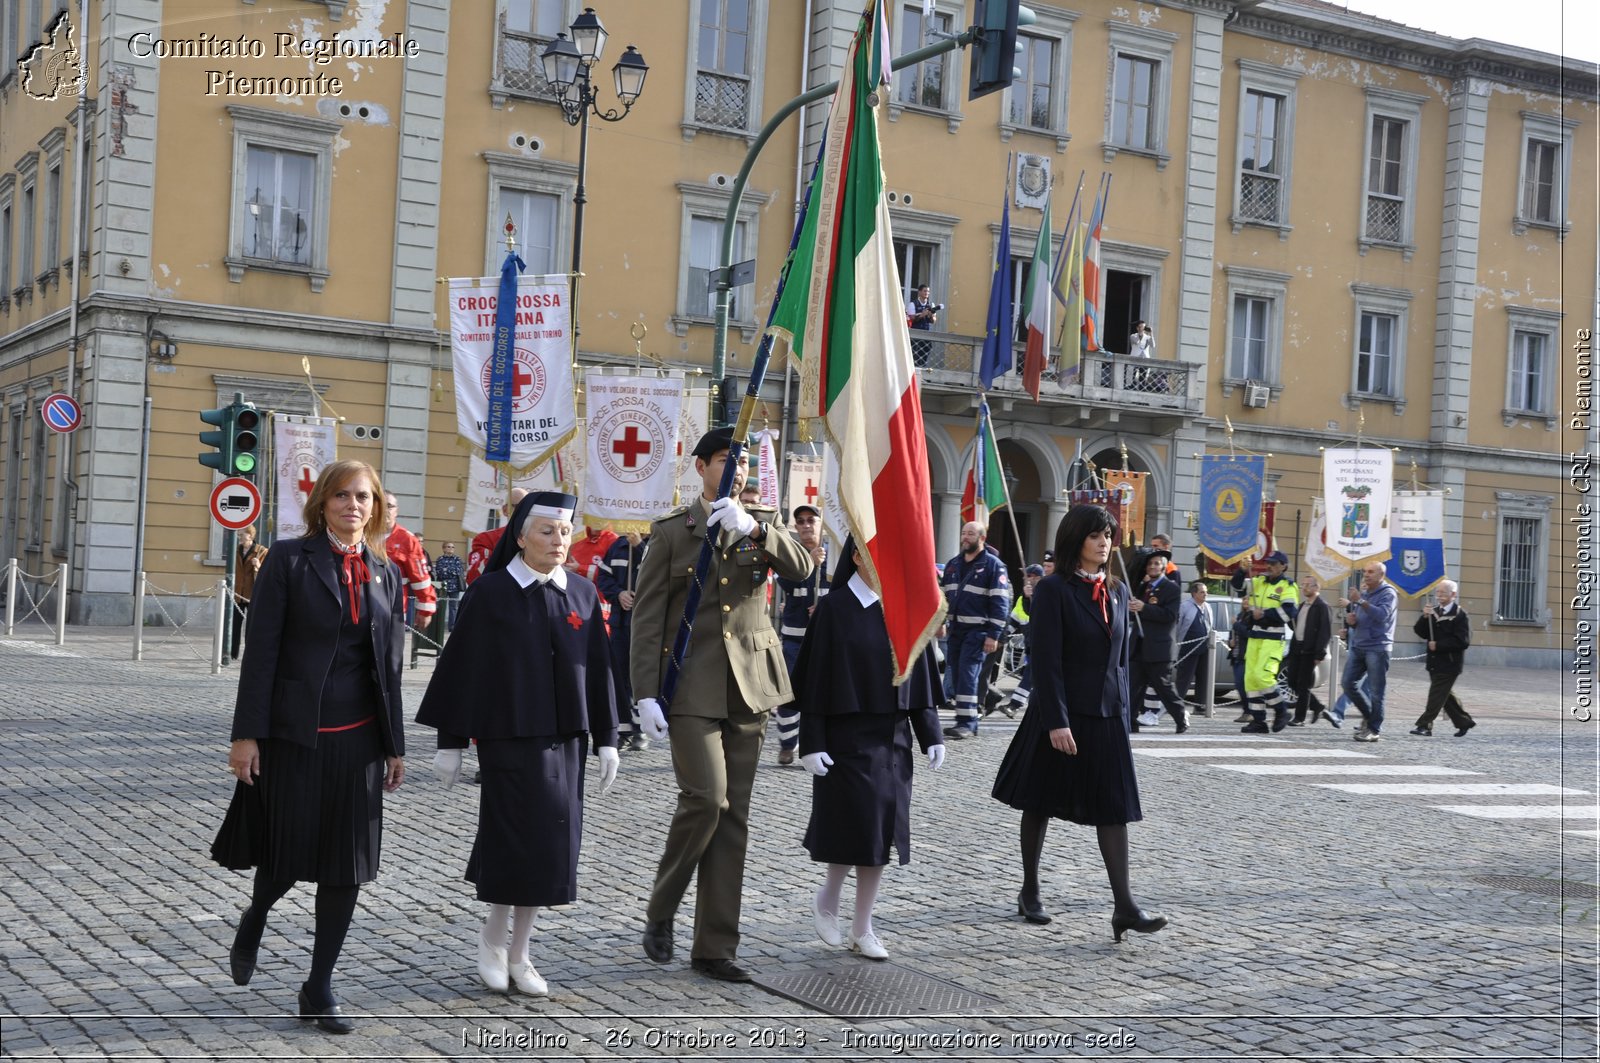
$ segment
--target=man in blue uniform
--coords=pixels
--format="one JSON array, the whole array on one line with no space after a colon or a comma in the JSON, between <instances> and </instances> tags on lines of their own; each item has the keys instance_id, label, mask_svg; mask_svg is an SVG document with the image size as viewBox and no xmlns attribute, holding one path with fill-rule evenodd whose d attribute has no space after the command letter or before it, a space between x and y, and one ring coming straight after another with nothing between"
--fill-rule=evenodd
<instances>
[{"instance_id":1,"label":"man in blue uniform","mask_svg":"<svg viewBox=\"0 0 1600 1063\"><path fill-rule=\"evenodd\" d=\"M1008 575L1000 558L985 549L986 529L978 522L968 522L961 530L961 553L946 563L943 572L943 589L949 605L948 644L945 678L945 693L955 705L956 723L943 731L946 736L959 741L977 735L979 714L979 680L986 656L995 652L1004 633L1011 597Z\"/></svg>"},{"instance_id":2,"label":"man in blue uniform","mask_svg":"<svg viewBox=\"0 0 1600 1063\"><path fill-rule=\"evenodd\" d=\"M792 682L802 643L818 601L830 592L825 574L826 549L820 538L820 510L813 505L803 504L795 507L791 514L791 525L797 541L811 556L815 565L812 575L802 580L791 580L779 575L776 581L783 594L783 604L779 624L784 658ZM777 763L782 766L794 765L799 738L800 715L795 702L779 707L774 711L779 741Z\"/></svg>"},{"instance_id":3,"label":"man in blue uniform","mask_svg":"<svg viewBox=\"0 0 1600 1063\"><path fill-rule=\"evenodd\" d=\"M631 622L638 576L649 537L635 532L618 537L608 548L598 568L596 584L611 608L609 622L609 642L620 715L620 748L637 752L648 750L649 742L640 729L637 716L631 709L633 702L629 660L631 633Z\"/></svg>"}]
</instances>

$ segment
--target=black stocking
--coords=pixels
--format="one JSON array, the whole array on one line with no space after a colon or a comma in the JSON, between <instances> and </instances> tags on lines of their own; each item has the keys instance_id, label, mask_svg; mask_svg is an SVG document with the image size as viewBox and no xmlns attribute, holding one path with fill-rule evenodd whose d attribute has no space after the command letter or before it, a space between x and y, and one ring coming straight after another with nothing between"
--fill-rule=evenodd
<instances>
[{"instance_id":1,"label":"black stocking","mask_svg":"<svg viewBox=\"0 0 1600 1063\"><path fill-rule=\"evenodd\" d=\"M339 886L318 884L315 905L315 939L311 970L304 987L307 996L313 1005L325 1007L333 1003L331 984L332 975L353 917L359 891L359 885Z\"/></svg>"},{"instance_id":2,"label":"black stocking","mask_svg":"<svg viewBox=\"0 0 1600 1063\"><path fill-rule=\"evenodd\" d=\"M1025 811L1021 818L1020 841L1023 869L1023 879L1022 892L1031 898L1037 899L1039 895L1039 866L1050 817L1046 813L1035 811Z\"/></svg>"},{"instance_id":3,"label":"black stocking","mask_svg":"<svg viewBox=\"0 0 1600 1063\"><path fill-rule=\"evenodd\" d=\"M1139 906L1132 896L1129 884L1129 852L1127 828L1126 824L1098 825L1097 834L1099 845L1114 898L1114 912L1126 914L1136 912Z\"/></svg>"},{"instance_id":4,"label":"black stocking","mask_svg":"<svg viewBox=\"0 0 1600 1063\"><path fill-rule=\"evenodd\" d=\"M279 880L268 877L262 868L258 868L255 876L250 905L242 914L236 936L236 947L247 953L256 952L263 934L268 914L273 905L285 895L294 884L293 880Z\"/></svg>"}]
</instances>

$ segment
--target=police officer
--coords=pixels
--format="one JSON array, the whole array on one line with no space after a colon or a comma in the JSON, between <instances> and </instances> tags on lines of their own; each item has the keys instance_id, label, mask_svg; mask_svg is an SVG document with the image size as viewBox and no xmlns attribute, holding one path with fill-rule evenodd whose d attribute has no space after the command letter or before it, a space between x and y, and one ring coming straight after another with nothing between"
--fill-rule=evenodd
<instances>
[{"instance_id":1,"label":"police officer","mask_svg":"<svg viewBox=\"0 0 1600 1063\"><path fill-rule=\"evenodd\" d=\"M772 523L773 510L743 510L735 500L748 474L741 454L729 498L717 497L732 438L732 428L709 431L692 450L703 487L701 498L656 520L638 584L632 622L631 673L642 728L652 740L669 737L679 796L648 906L642 944L647 957L661 964L673 958L673 921L692 877L698 881L691 966L698 972L723 981L748 982L751 975L735 961L752 786L770 710L794 700L778 637L767 612L766 583L769 569L786 579L803 580L814 570L811 557L781 525ZM672 702L664 708L658 698L704 539L713 538L716 560L710 571Z\"/></svg>"},{"instance_id":2,"label":"police officer","mask_svg":"<svg viewBox=\"0 0 1600 1063\"><path fill-rule=\"evenodd\" d=\"M986 529L976 521L965 524L961 532L962 552L945 564L942 586L949 603L948 645L945 678L946 695L955 703L956 724L943 730L947 737L958 740L976 736L979 716L979 682L986 656L996 652L1004 632L1011 596L1007 572L999 557L985 549Z\"/></svg>"},{"instance_id":3,"label":"police officer","mask_svg":"<svg viewBox=\"0 0 1600 1063\"><path fill-rule=\"evenodd\" d=\"M825 577L826 549L820 538L820 509L804 503L792 509L791 518L795 538L810 555L815 566L812 575L804 580L796 581L778 577L777 582L784 595L779 625L784 658L792 681L801 646L807 631L811 616L821 598L829 593L828 581ZM779 744L777 763L783 766L794 765L799 738L800 715L792 703L775 710Z\"/></svg>"}]
</instances>

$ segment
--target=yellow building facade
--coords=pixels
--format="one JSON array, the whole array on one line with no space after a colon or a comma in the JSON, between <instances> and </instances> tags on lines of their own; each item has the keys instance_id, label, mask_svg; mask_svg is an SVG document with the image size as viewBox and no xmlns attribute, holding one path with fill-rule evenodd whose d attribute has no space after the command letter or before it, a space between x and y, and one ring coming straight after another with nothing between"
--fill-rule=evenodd
<instances>
[{"instance_id":1,"label":"yellow building facade","mask_svg":"<svg viewBox=\"0 0 1600 1063\"><path fill-rule=\"evenodd\" d=\"M579 364L632 366L638 323L644 352L685 370L709 368L714 338L708 281L736 176L763 122L796 94L836 78L860 5L844 0L670 0L599 5L610 39L596 73L602 107L615 107L608 70L629 43L651 64L642 97L621 122L590 122L582 245L574 248L580 137L552 100L537 55L581 13L575 0L218 3L201 0L0 0L0 322L0 553L36 573L66 564L74 621L129 623L136 571L164 589L203 589L220 577L222 538L205 511L214 475L198 463L198 413L242 393L266 410L339 415L340 456L371 461L430 550L461 536L467 456L458 444L441 278L493 274L508 213L531 273L566 273L581 250ZM939 549L955 552L1003 194L1014 193L1009 240L1019 296L1048 194L1057 244L1082 173L1085 210L1102 173L1112 175L1103 245L1105 354L1086 356L1075 381L1048 379L1037 404L1007 375L990 394L1016 516L993 530L1014 561L1045 549L1086 459L1152 474L1147 534L1166 530L1192 558L1200 453L1267 452L1280 544L1296 558L1295 515L1308 525L1323 447L1351 440L1396 448L1397 475L1447 489L1447 563L1480 627L1482 655L1551 663L1560 655L1577 541L1571 456L1592 451L1584 343L1597 318L1595 68L1490 42L1462 41L1300 0L1095 3L1034 5L1011 89L969 102L964 51L897 73L880 128L904 288L927 282L945 309L919 349ZM815 103L780 127L753 164L738 213L734 261L755 260L755 282L734 288L729 369L741 384L751 364L827 109ZM890 10L898 52L968 26L970 2L903 0ZM64 389L83 402L85 427L57 437L38 414L43 397ZM68 14L84 91L48 81L65 64L29 56L72 51L51 29ZM779 356L764 391L769 418L792 439ZM1141 365L1121 352L1136 319L1152 325L1155 361Z\"/></svg>"}]
</instances>

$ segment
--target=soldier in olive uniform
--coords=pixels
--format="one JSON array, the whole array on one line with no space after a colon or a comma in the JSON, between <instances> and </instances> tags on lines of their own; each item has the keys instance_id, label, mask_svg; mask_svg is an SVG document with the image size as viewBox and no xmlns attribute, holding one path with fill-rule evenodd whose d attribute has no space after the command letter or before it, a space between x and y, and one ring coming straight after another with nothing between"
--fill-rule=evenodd
<instances>
[{"instance_id":1,"label":"soldier in olive uniform","mask_svg":"<svg viewBox=\"0 0 1600 1063\"><path fill-rule=\"evenodd\" d=\"M765 591L769 569L790 580L805 580L813 570L810 556L783 527L770 524L771 510L744 511L732 498L717 499L733 431L725 427L705 434L693 451L703 482L703 497L653 522L651 540L638 580L632 624L631 674L642 726L651 738L671 737L672 759L680 794L646 914L643 948L650 959L665 963L673 956L673 920L692 876L699 875L691 966L705 975L727 981L749 981L749 974L735 962L752 785L771 708L794 700L779 638L770 621ZM658 698L703 541L708 534L717 536L717 547L670 709L670 729ZM746 477L742 456L731 489L736 498Z\"/></svg>"}]
</instances>

